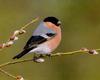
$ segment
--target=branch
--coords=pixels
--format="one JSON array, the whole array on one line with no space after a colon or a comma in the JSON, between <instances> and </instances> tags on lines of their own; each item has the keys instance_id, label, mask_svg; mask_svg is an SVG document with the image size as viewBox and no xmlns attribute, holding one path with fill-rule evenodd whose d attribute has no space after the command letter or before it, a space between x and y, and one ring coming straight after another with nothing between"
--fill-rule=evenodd
<instances>
[{"instance_id":1,"label":"branch","mask_svg":"<svg viewBox=\"0 0 100 80\"><path fill-rule=\"evenodd\" d=\"M2 44L0 44L0 49L2 49L6 47L9 47L14 44L15 41L18 40L18 35L22 35L22 34L26 33L26 30L23 30L26 28L31 24L37 21L39 18L38 17L36 18L25 25L18 30L15 30L8 40L8 41Z\"/></svg>"},{"instance_id":2,"label":"branch","mask_svg":"<svg viewBox=\"0 0 100 80\"><path fill-rule=\"evenodd\" d=\"M7 62L0 65L0 68L10 65L20 63L26 62L33 61L33 59L24 59L26 60L21 60L17 61Z\"/></svg>"},{"instance_id":3,"label":"branch","mask_svg":"<svg viewBox=\"0 0 100 80\"><path fill-rule=\"evenodd\" d=\"M7 72L2 69L1 68L6 67L6 66L20 63L33 61L35 59L24 59L26 60L21 60L8 62L4 63L0 65L0 70L2 72L10 77L11 77L17 80L23 80L25 79L21 76L15 76ZM93 54L97 54L99 53L96 51L100 51L100 49L90 50L86 48L82 48L82 49L75 51L63 53L59 53L51 54L51 57L60 56L67 55L71 55L77 53L86 53ZM43 60L41 61L41 59L36 61L39 62L45 62ZM47 58L47 56L44 56L44 58Z\"/></svg>"},{"instance_id":4,"label":"branch","mask_svg":"<svg viewBox=\"0 0 100 80\"><path fill-rule=\"evenodd\" d=\"M24 78L23 77L19 75L20 76L15 76L8 72L0 68L0 71L10 77L17 80L24 80Z\"/></svg>"},{"instance_id":5,"label":"branch","mask_svg":"<svg viewBox=\"0 0 100 80\"><path fill-rule=\"evenodd\" d=\"M10 35L10 37L7 42L6 42L2 44L0 44L0 50L2 50L4 48L9 47L14 44L15 41L18 40L18 36L27 32L24 30L26 28L31 24L37 21L39 18L38 17L36 18L25 25L18 30L15 30L12 35L11 37ZM23 80L25 79L21 76L15 76L0 68L0 71L5 74L9 76L10 77L11 77L17 80ZM1 64L2 67L8 65L17 63L19 62L8 62L4 64Z\"/></svg>"},{"instance_id":6,"label":"branch","mask_svg":"<svg viewBox=\"0 0 100 80\"><path fill-rule=\"evenodd\" d=\"M63 53L59 53L51 54L51 57L60 56L66 55L70 55L78 53L86 53L93 54L94 55L99 53L96 51L100 51L100 49L90 50L86 48L82 48L82 49L75 51ZM4 63L0 65L0 68L4 67L9 65L16 64L20 63L33 61L33 59L23 59L25 60L20 60L9 62ZM43 58L47 58L49 56L43 56ZM42 62L41 60L40 62Z\"/></svg>"},{"instance_id":7,"label":"branch","mask_svg":"<svg viewBox=\"0 0 100 80\"><path fill-rule=\"evenodd\" d=\"M13 78L16 79L16 76L13 75L0 68L0 71L8 76Z\"/></svg>"}]
</instances>

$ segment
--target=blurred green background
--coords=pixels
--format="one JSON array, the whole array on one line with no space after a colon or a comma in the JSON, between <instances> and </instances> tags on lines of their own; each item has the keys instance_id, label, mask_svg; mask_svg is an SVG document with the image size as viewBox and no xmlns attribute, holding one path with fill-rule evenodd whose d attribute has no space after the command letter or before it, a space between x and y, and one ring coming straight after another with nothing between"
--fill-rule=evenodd
<instances>
[{"instance_id":1,"label":"blurred green background","mask_svg":"<svg viewBox=\"0 0 100 80\"><path fill-rule=\"evenodd\" d=\"M27 28L27 34L22 35L15 45L5 49L0 52L0 64L10 61L13 61L12 57L21 51L24 45L27 40L39 23L39 21L48 16L54 16L58 18L62 21L62 34L63 32L62 38L63 38L59 48L57 48L55 52L65 52L77 50L83 47L86 47L91 49L100 48L100 0L0 0L0 43L2 43L6 41L7 40L14 30L18 29L25 24L33 19L38 16L40 16L40 20L35 23L31 25ZM37 63L31 62L19 64L11 65L7 67L3 68L14 75L22 75L25 79L26 80L100 80L100 55L93 55L77 53L78 54L55 57L49 59L48 57L45 62L46 63ZM2 73L0 73L0 80L13 80L12 78L7 76ZM33 54L29 54L20 59L23 59L32 58Z\"/></svg>"}]
</instances>

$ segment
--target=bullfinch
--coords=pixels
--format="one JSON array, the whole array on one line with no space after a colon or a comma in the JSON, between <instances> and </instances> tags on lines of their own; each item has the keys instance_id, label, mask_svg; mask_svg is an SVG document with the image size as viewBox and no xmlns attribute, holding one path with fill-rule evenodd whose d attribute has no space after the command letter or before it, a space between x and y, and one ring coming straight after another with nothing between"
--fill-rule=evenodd
<instances>
[{"instance_id":1,"label":"bullfinch","mask_svg":"<svg viewBox=\"0 0 100 80\"><path fill-rule=\"evenodd\" d=\"M54 51L57 47L61 41L61 27L60 29L61 22L55 17L49 16L51 17L47 17L42 21L41 21L39 25L33 33L31 37L29 39L24 47L22 52L19 54L13 57L13 59L18 59L22 57L23 56L28 53L32 53L32 52L36 54L42 55L47 54L45 55L50 55L52 51Z\"/></svg>"}]
</instances>

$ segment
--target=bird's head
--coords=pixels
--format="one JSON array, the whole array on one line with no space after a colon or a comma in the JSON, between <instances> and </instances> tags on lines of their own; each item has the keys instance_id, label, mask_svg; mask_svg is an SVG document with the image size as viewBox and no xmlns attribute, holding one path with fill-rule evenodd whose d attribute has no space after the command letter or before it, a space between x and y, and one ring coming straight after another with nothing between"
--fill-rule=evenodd
<instances>
[{"instance_id":1,"label":"bird's head","mask_svg":"<svg viewBox=\"0 0 100 80\"><path fill-rule=\"evenodd\" d=\"M42 21L46 22L50 22L57 26L60 26L61 24L60 20L59 20L55 17L47 17Z\"/></svg>"}]
</instances>

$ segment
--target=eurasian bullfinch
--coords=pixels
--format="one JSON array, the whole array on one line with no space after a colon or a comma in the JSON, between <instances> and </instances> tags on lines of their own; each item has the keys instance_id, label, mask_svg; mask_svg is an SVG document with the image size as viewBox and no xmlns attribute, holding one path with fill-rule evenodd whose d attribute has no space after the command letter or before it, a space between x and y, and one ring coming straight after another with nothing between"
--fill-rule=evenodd
<instances>
[{"instance_id":1,"label":"eurasian bullfinch","mask_svg":"<svg viewBox=\"0 0 100 80\"><path fill-rule=\"evenodd\" d=\"M24 48L23 47L23 51L19 54L13 57L13 59L18 59L25 55L25 54L33 52L33 53L42 55L45 54L50 55L52 51L54 51L57 47L61 41L61 28L60 27L61 23L57 18L53 17L47 17L42 21L41 21L39 25L33 33L29 40L27 42Z\"/></svg>"}]
</instances>

